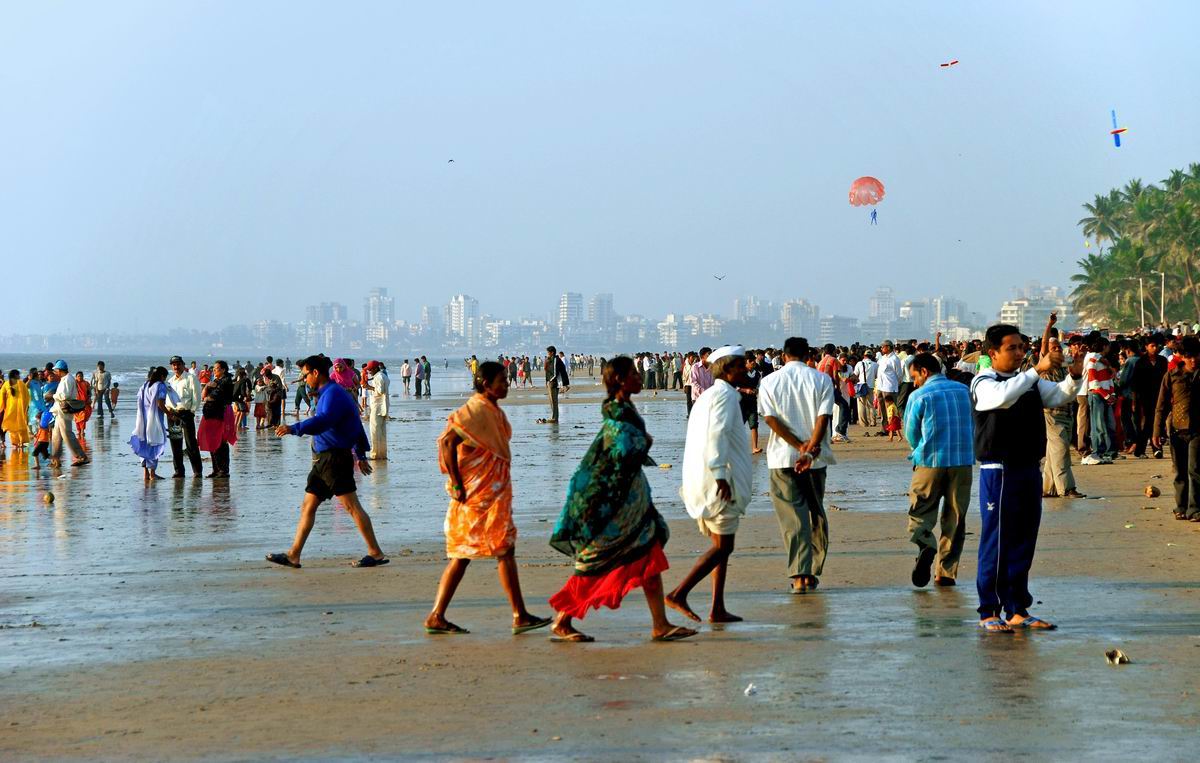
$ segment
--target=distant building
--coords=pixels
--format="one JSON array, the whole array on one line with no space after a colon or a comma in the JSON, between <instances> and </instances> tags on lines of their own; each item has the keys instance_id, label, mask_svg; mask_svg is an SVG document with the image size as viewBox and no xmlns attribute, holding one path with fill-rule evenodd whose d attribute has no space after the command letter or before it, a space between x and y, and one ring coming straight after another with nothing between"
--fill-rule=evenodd
<instances>
[{"instance_id":1,"label":"distant building","mask_svg":"<svg viewBox=\"0 0 1200 763\"><path fill-rule=\"evenodd\" d=\"M1069 299L1057 294L1031 297L1019 297L1005 302L1001 305L999 313L999 322L1014 325L1027 335L1040 335L1045 327L1051 312L1057 313L1058 325L1067 328L1072 327L1075 320L1072 304Z\"/></svg>"},{"instance_id":2,"label":"distant building","mask_svg":"<svg viewBox=\"0 0 1200 763\"><path fill-rule=\"evenodd\" d=\"M874 321L894 321L898 316L896 301L892 287L886 286L880 286L869 301L868 319Z\"/></svg>"},{"instance_id":3,"label":"distant building","mask_svg":"<svg viewBox=\"0 0 1200 763\"><path fill-rule=\"evenodd\" d=\"M581 293L567 292L561 295L558 309L557 322L560 333L566 333L576 330L582 322L583 316L583 298Z\"/></svg>"},{"instance_id":4,"label":"distant building","mask_svg":"<svg viewBox=\"0 0 1200 763\"><path fill-rule=\"evenodd\" d=\"M448 338L459 343L465 343L470 346L469 337L478 336L479 304L477 300L465 294L459 294L452 298L447 307L447 316L446 325Z\"/></svg>"},{"instance_id":5,"label":"distant building","mask_svg":"<svg viewBox=\"0 0 1200 763\"><path fill-rule=\"evenodd\" d=\"M601 331L611 331L615 326L616 317L613 306L613 295L609 293L600 293L592 296L588 303L587 316L587 321Z\"/></svg>"},{"instance_id":6,"label":"distant building","mask_svg":"<svg viewBox=\"0 0 1200 763\"><path fill-rule=\"evenodd\" d=\"M784 302L779 313L779 321L784 332L790 336L800 336L815 341L820 332L820 307L801 299Z\"/></svg>"},{"instance_id":7,"label":"distant building","mask_svg":"<svg viewBox=\"0 0 1200 763\"><path fill-rule=\"evenodd\" d=\"M335 302L330 302L306 307L306 320L313 323L322 324L329 323L335 321L344 321L348 320L348 312L346 306Z\"/></svg>"},{"instance_id":8,"label":"distant building","mask_svg":"<svg viewBox=\"0 0 1200 763\"><path fill-rule=\"evenodd\" d=\"M391 324L395 321L394 298L388 296L388 289L381 287L377 287L370 290L364 302L364 325L371 326L377 324Z\"/></svg>"},{"instance_id":9,"label":"distant building","mask_svg":"<svg viewBox=\"0 0 1200 763\"><path fill-rule=\"evenodd\" d=\"M858 319L851 317L832 315L820 317L820 325L819 344L831 343L841 345L847 345L860 341L859 323Z\"/></svg>"}]
</instances>

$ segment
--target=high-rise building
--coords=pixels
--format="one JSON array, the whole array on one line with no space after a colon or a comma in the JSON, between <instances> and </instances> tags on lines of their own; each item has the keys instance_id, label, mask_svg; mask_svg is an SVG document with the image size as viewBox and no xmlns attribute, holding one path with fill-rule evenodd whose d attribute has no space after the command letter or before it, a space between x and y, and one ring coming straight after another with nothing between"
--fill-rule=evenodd
<instances>
[{"instance_id":1,"label":"high-rise building","mask_svg":"<svg viewBox=\"0 0 1200 763\"><path fill-rule=\"evenodd\" d=\"M597 328L605 332L615 327L615 313L613 307L613 295L609 293L599 293L592 296L588 303L587 320Z\"/></svg>"},{"instance_id":2,"label":"high-rise building","mask_svg":"<svg viewBox=\"0 0 1200 763\"><path fill-rule=\"evenodd\" d=\"M858 341L860 337L858 319L851 317L832 315L820 317L820 329L819 340L820 344L831 343L842 345L848 345Z\"/></svg>"},{"instance_id":3,"label":"high-rise building","mask_svg":"<svg viewBox=\"0 0 1200 763\"><path fill-rule=\"evenodd\" d=\"M790 336L802 336L814 342L820 331L820 308L804 300L789 300L782 305L779 316L784 331Z\"/></svg>"},{"instance_id":4,"label":"high-rise building","mask_svg":"<svg viewBox=\"0 0 1200 763\"><path fill-rule=\"evenodd\" d=\"M1040 335L1046 324L1051 312L1057 313L1057 321L1060 326L1069 327L1075 319L1072 302L1056 288L1040 289L1040 293L1025 291L1024 295L1002 303L999 312L999 322L1017 326L1023 333L1031 335Z\"/></svg>"},{"instance_id":5,"label":"high-rise building","mask_svg":"<svg viewBox=\"0 0 1200 763\"><path fill-rule=\"evenodd\" d=\"M565 332L577 329L583 318L583 299L581 293L567 292L561 295L559 304L557 324L560 332Z\"/></svg>"},{"instance_id":6,"label":"high-rise building","mask_svg":"<svg viewBox=\"0 0 1200 763\"><path fill-rule=\"evenodd\" d=\"M377 324L391 325L395 320L394 299L388 295L388 289L381 287L377 287L370 290L364 302L364 324L368 327Z\"/></svg>"},{"instance_id":7,"label":"high-rise building","mask_svg":"<svg viewBox=\"0 0 1200 763\"><path fill-rule=\"evenodd\" d=\"M306 320L315 323L328 323L336 321L346 321L348 318L348 312L346 306L336 302L328 303L308 306L306 309Z\"/></svg>"},{"instance_id":8,"label":"high-rise building","mask_svg":"<svg viewBox=\"0 0 1200 763\"><path fill-rule=\"evenodd\" d=\"M888 286L880 286L869 300L868 318L873 321L894 321L898 316L895 296L893 289Z\"/></svg>"},{"instance_id":9,"label":"high-rise building","mask_svg":"<svg viewBox=\"0 0 1200 763\"><path fill-rule=\"evenodd\" d=\"M460 294L452 298L447 307L447 319L446 323L447 333L450 338L465 341L474 330L479 318L479 302L468 295Z\"/></svg>"}]
</instances>

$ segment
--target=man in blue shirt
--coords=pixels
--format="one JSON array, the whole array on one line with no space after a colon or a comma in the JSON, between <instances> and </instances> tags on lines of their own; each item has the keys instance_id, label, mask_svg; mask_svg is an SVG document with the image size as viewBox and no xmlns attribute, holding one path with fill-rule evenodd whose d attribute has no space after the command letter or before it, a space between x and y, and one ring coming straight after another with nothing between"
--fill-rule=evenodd
<instances>
[{"instance_id":1,"label":"man in blue shirt","mask_svg":"<svg viewBox=\"0 0 1200 763\"><path fill-rule=\"evenodd\" d=\"M302 382L318 392L315 414L305 420L292 425L280 425L275 429L277 436L296 435L313 435L314 457L293 545L288 552L267 554L266 559L272 563L300 569L301 552L314 524L317 509L322 502L336 496L355 522L367 545L368 554L352 565L358 567L376 567L390 562L378 545L370 518L357 497L354 470L355 459L364 475L370 474L372 469L365 456L369 445L359 415L358 405L350 393L329 378L332 361L323 355L314 355L297 362L302 370Z\"/></svg>"},{"instance_id":2,"label":"man in blue shirt","mask_svg":"<svg viewBox=\"0 0 1200 763\"><path fill-rule=\"evenodd\" d=\"M934 583L939 586L954 586L965 538L965 517L969 507L974 453L974 420L969 388L943 375L939 360L931 354L923 352L913 356L910 371L914 390L908 398L904 416L905 439L912 445L913 476L911 482L908 530L919 551L912 573L912 584L922 588L930 581L932 565L936 557L937 571ZM935 539L933 528L938 519L939 501L941 505L941 539Z\"/></svg>"}]
</instances>

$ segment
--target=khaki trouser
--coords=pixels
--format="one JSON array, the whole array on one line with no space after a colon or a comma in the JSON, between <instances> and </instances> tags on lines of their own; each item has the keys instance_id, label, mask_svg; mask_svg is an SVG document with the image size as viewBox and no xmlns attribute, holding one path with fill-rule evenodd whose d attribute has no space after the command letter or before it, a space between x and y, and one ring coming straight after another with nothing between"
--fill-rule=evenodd
<instances>
[{"instance_id":1,"label":"khaki trouser","mask_svg":"<svg viewBox=\"0 0 1200 763\"><path fill-rule=\"evenodd\" d=\"M369 409L368 426L370 446L370 459L375 460L387 460L387 438L386 434L387 416L373 409Z\"/></svg>"},{"instance_id":2,"label":"khaki trouser","mask_svg":"<svg viewBox=\"0 0 1200 763\"><path fill-rule=\"evenodd\" d=\"M956 578L965 540L966 516L969 509L972 472L972 466L942 467L927 467L915 466L911 480L908 528L912 542L923 550L928 549L937 551L935 575L940 577ZM941 504L940 539L935 539L933 528L938 521L939 503Z\"/></svg>"},{"instance_id":3,"label":"khaki trouser","mask_svg":"<svg viewBox=\"0 0 1200 763\"><path fill-rule=\"evenodd\" d=\"M1090 430L1090 425L1087 396L1077 396L1076 429L1076 448L1082 452L1087 446Z\"/></svg>"},{"instance_id":4,"label":"khaki trouser","mask_svg":"<svg viewBox=\"0 0 1200 763\"><path fill-rule=\"evenodd\" d=\"M828 549L828 522L823 506L826 478L826 468L812 469L799 475L792 468L770 469L770 492L788 557L788 573L793 579L802 575L821 576Z\"/></svg>"},{"instance_id":5,"label":"khaki trouser","mask_svg":"<svg viewBox=\"0 0 1200 763\"><path fill-rule=\"evenodd\" d=\"M73 458L87 458L86 454L79 442L74 431L74 418L72 414L62 412L60 408L56 405L50 452L51 457L56 459L61 458L64 444Z\"/></svg>"},{"instance_id":6,"label":"khaki trouser","mask_svg":"<svg viewBox=\"0 0 1200 763\"><path fill-rule=\"evenodd\" d=\"M1069 413L1056 414L1047 409L1044 413L1047 433L1047 453L1042 465L1043 481L1043 494L1061 496L1077 488L1073 475L1070 454L1072 420Z\"/></svg>"},{"instance_id":7,"label":"khaki trouser","mask_svg":"<svg viewBox=\"0 0 1200 763\"><path fill-rule=\"evenodd\" d=\"M877 425L875 412L870 394L869 395L857 397L858 417L860 425L867 428L873 427Z\"/></svg>"}]
</instances>

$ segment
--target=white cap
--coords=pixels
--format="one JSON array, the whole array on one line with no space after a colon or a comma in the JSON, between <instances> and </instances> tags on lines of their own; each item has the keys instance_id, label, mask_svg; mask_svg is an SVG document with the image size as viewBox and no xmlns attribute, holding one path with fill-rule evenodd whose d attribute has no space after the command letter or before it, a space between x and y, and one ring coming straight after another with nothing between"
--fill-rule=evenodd
<instances>
[{"instance_id":1,"label":"white cap","mask_svg":"<svg viewBox=\"0 0 1200 763\"><path fill-rule=\"evenodd\" d=\"M729 356L745 356L745 348L741 345L727 345L716 349L709 356L707 361L711 364L722 358Z\"/></svg>"}]
</instances>

